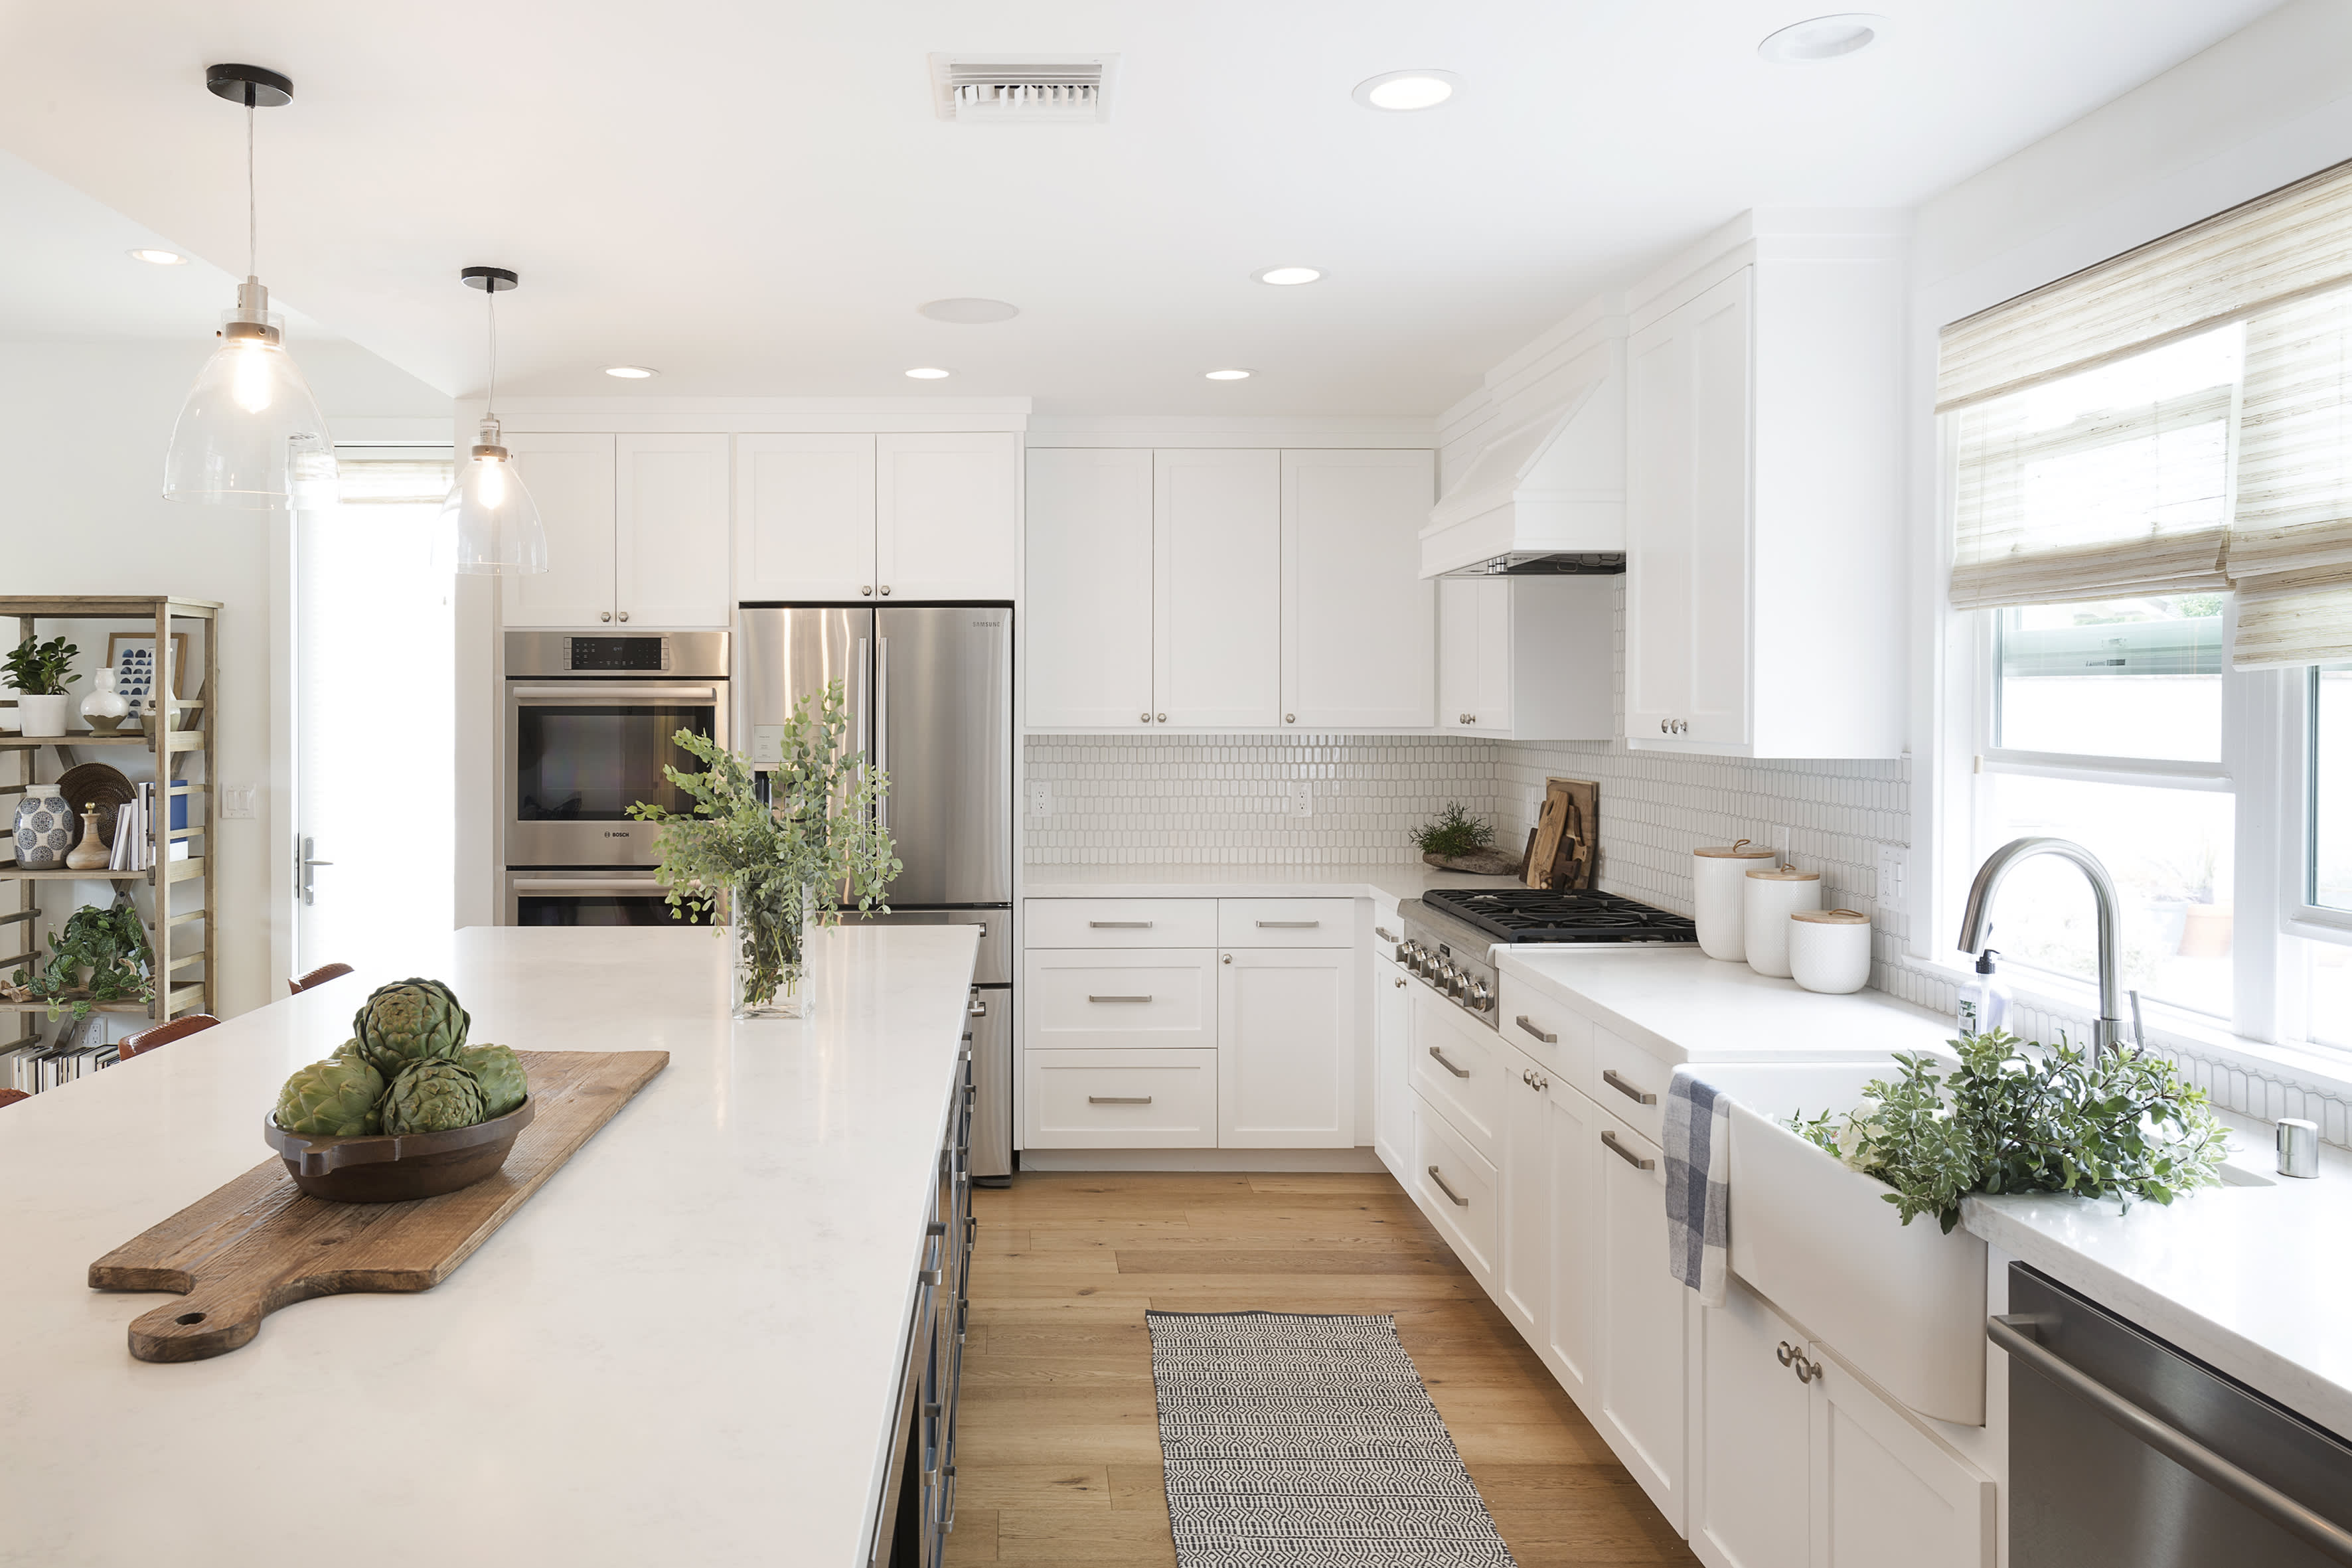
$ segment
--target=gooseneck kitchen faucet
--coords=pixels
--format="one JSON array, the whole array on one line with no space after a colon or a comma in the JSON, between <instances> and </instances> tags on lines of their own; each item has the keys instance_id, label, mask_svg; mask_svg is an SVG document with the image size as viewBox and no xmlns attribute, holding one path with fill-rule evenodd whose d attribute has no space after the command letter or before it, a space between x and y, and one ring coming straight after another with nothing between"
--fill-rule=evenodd
<instances>
[{"instance_id":1,"label":"gooseneck kitchen faucet","mask_svg":"<svg viewBox=\"0 0 2352 1568\"><path fill-rule=\"evenodd\" d=\"M1971 954L1981 952L1990 939L1990 912L1993 897L2005 876L2019 862L2041 855L2053 855L2076 865L2090 883L2095 900L2097 934L2100 1015L2093 1028L2093 1061L2121 1044L2118 911L2117 894L2108 871L2095 855L2077 843L2053 837L2028 837L2012 840L1990 854L1977 872L1966 903L1958 946Z\"/></svg>"}]
</instances>

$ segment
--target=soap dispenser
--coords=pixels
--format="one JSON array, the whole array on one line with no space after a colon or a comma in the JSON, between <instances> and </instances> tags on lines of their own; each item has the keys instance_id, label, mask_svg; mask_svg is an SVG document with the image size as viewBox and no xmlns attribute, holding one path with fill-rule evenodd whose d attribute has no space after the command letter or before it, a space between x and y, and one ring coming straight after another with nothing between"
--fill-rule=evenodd
<instances>
[{"instance_id":1,"label":"soap dispenser","mask_svg":"<svg viewBox=\"0 0 2352 1568\"><path fill-rule=\"evenodd\" d=\"M1969 1037L2000 1028L2005 1025L2011 999L2008 988L1997 976L1993 961L1996 950L1986 948L1978 956L1975 967L1976 978L1959 987L1957 1019L1961 1036Z\"/></svg>"}]
</instances>

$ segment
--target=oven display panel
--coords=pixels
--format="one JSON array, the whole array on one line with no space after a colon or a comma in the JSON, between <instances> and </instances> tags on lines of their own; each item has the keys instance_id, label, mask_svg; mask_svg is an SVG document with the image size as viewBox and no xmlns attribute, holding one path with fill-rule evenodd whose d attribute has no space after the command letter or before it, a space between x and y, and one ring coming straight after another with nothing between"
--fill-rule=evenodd
<instances>
[{"instance_id":1,"label":"oven display panel","mask_svg":"<svg viewBox=\"0 0 2352 1568\"><path fill-rule=\"evenodd\" d=\"M579 672L662 673L667 667L666 638L656 636L628 636L575 637L566 638L569 669Z\"/></svg>"}]
</instances>

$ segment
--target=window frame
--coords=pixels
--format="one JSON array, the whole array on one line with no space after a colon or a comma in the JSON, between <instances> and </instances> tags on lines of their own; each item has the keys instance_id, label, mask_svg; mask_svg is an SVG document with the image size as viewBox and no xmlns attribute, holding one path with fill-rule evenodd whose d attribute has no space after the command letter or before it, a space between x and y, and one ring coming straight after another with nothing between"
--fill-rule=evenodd
<instances>
[{"instance_id":1,"label":"window frame","mask_svg":"<svg viewBox=\"0 0 2352 1568\"><path fill-rule=\"evenodd\" d=\"M2352 911L2316 904L2310 898L2315 868L2315 816L2318 804L2315 750L2313 746L2319 669L2315 665L2287 669L2286 718L2281 750L2282 771L2292 792L2281 803L2284 822L2279 835L2286 861L2282 869L2281 931L2286 935L2341 945L2352 945Z\"/></svg>"}]
</instances>

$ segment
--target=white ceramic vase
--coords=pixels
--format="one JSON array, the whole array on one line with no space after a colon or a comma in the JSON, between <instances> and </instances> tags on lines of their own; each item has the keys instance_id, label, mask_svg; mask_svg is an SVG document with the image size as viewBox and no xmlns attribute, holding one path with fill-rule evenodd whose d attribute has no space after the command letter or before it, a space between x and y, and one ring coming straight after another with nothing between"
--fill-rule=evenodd
<instances>
[{"instance_id":1,"label":"white ceramic vase","mask_svg":"<svg viewBox=\"0 0 2352 1568\"><path fill-rule=\"evenodd\" d=\"M61 791L52 784L35 784L27 787L18 800L14 813L13 834L16 866L23 869L53 869L58 868L73 840L75 817Z\"/></svg>"},{"instance_id":2,"label":"white ceramic vase","mask_svg":"<svg viewBox=\"0 0 2352 1568\"><path fill-rule=\"evenodd\" d=\"M1791 913L1819 910L1822 887L1820 873L1801 871L1790 866L1764 866L1746 871L1744 896L1744 935L1747 963L1756 973L1786 979L1791 975L1788 956Z\"/></svg>"},{"instance_id":3,"label":"white ceramic vase","mask_svg":"<svg viewBox=\"0 0 2352 1568\"><path fill-rule=\"evenodd\" d=\"M1872 929L1869 916L1854 910L1840 909L1828 910L1800 910L1790 915L1787 932L1788 958L1791 977L1804 989L1823 994L1849 994L1860 990L1869 980Z\"/></svg>"},{"instance_id":4,"label":"white ceramic vase","mask_svg":"<svg viewBox=\"0 0 2352 1568\"><path fill-rule=\"evenodd\" d=\"M116 673L111 668L102 668L94 672L92 690L79 703L79 712L94 731L105 732L116 730L130 711L129 701L116 689Z\"/></svg>"},{"instance_id":5,"label":"white ceramic vase","mask_svg":"<svg viewBox=\"0 0 2352 1568\"><path fill-rule=\"evenodd\" d=\"M1758 865L1777 861L1775 850L1755 847L1749 840L1742 839L1728 847L1699 847L1693 852L1694 910L1698 945L1709 958L1736 963L1745 961L1745 874Z\"/></svg>"},{"instance_id":6,"label":"white ceramic vase","mask_svg":"<svg viewBox=\"0 0 2352 1568\"><path fill-rule=\"evenodd\" d=\"M71 699L66 694L33 695L19 692L17 700L22 734L27 737L53 737L65 735L71 705Z\"/></svg>"}]
</instances>

